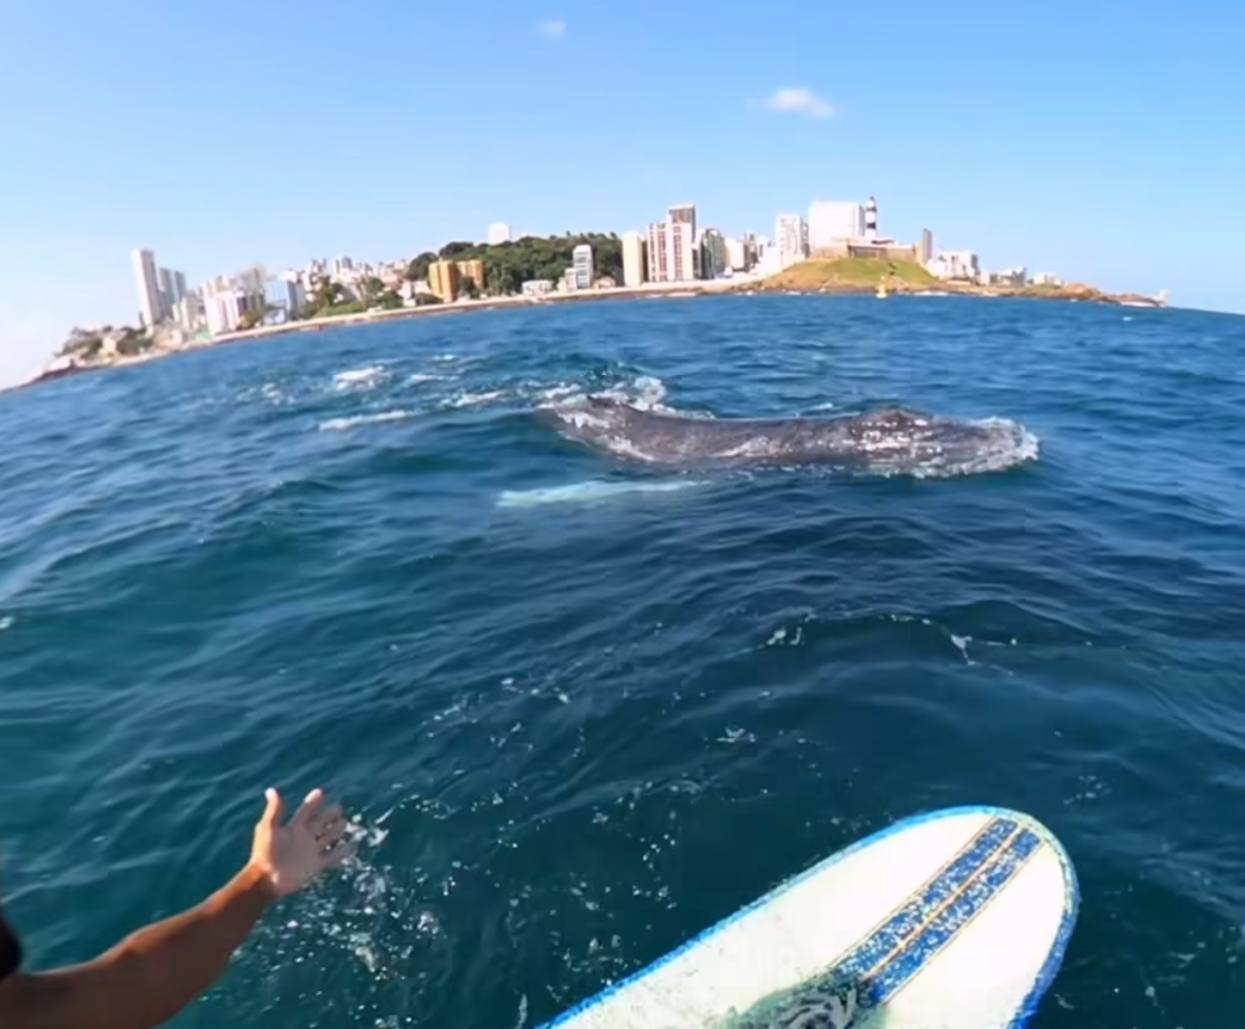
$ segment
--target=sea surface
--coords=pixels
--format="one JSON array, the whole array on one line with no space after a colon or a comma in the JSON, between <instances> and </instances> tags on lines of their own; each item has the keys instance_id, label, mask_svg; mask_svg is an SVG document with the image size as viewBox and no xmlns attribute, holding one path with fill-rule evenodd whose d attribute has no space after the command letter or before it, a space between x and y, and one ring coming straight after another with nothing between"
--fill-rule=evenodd
<instances>
[{"instance_id":1,"label":"sea surface","mask_svg":"<svg viewBox=\"0 0 1245 1029\"><path fill-rule=\"evenodd\" d=\"M1079 871L1084 903L1067 959L1038 1019L1041 1027L1206 1027L1239 1024L1245 999L1245 318L1191 312L984 299L737 296L617 302L429 317L225 346L0 396L0 890L37 967L87 958L139 924L196 902L243 863L265 785L296 797L322 783L356 815L361 855L350 869L272 911L217 986L174 1024L186 1027L529 1027L653 959L820 858L902 816L947 805L997 803L1034 813L1063 839ZM780 468L659 473L592 452L555 434L532 411L595 390L698 416L843 415L895 404L964 419L1011 418L1038 439L1038 458L992 474L917 477Z\"/></svg>"}]
</instances>

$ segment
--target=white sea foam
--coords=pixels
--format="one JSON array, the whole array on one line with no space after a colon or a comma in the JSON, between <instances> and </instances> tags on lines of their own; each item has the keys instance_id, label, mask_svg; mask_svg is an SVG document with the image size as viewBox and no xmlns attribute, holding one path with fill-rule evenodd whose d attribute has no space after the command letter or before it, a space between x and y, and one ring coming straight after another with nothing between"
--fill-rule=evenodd
<instances>
[{"instance_id":1,"label":"white sea foam","mask_svg":"<svg viewBox=\"0 0 1245 1029\"><path fill-rule=\"evenodd\" d=\"M418 417L417 412L399 409L394 410L347 417L333 418L320 423L318 427L320 431L347 431L361 426L406 420Z\"/></svg>"},{"instance_id":2,"label":"white sea foam","mask_svg":"<svg viewBox=\"0 0 1245 1029\"><path fill-rule=\"evenodd\" d=\"M5 616L0 619L0 631L8 630L13 625L15 620L13 616Z\"/></svg>"},{"instance_id":3,"label":"white sea foam","mask_svg":"<svg viewBox=\"0 0 1245 1029\"><path fill-rule=\"evenodd\" d=\"M503 389L476 393L465 391L445 400L443 407L454 409L483 406L494 402L507 396L507 392Z\"/></svg>"},{"instance_id":4,"label":"white sea foam","mask_svg":"<svg viewBox=\"0 0 1245 1029\"><path fill-rule=\"evenodd\" d=\"M408 385L417 385L435 381L441 381L449 377L447 376L438 374L422 373L414 373L406 381Z\"/></svg>"},{"instance_id":5,"label":"white sea foam","mask_svg":"<svg viewBox=\"0 0 1245 1029\"><path fill-rule=\"evenodd\" d=\"M623 481L615 482L592 480L555 487L503 491L498 497L497 506L504 508L522 508L561 503L596 503L627 495L667 493L672 493L705 485L700 481L680 479L656 481Z\"/></svg>"},{"instance_id":6,"label":"white sea foam","mask_svg":"<svg viewBox=\"0 0 1245 1029\"><path fill-rule=\"evenodd\" d=\"M340 371L334 375L333 383L335 388L340 391L352 389L371 388L383 381L388 377L387 369L381 364Z\"/></svg>"}]
</instances>

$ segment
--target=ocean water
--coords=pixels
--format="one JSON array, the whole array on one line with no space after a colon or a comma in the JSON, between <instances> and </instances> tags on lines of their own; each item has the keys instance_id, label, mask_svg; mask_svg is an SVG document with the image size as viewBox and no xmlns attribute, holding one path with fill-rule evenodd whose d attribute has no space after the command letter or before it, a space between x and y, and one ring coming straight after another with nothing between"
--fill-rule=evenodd
<instances>
[{"instance_id":1,"label":"ocean water","mask_svg":"<svg viewBox=\"0 0 1245 1029\"><path fill-rule=\"evenodd\" d=\"M814 861L901 816L944 805L1012 805L1042 818L1065 842L1080 872L1084 906L1067 960L1038 1021L1042 1027L1217 1027L1239 1021L1245 987L1245 318L999 299L760 297L638 301L426 318L234 345L0 395L0 889L37 966L86 958L140 923L198 901L244 861L263 788L327 786L356 815L361 854L351 869L273 910L217 987L176 1022L179 1027L530 1026L651 960ZM1013 418L1039 440L1039 458L998 473L950 477L845 475L801 468L659 473L612 461L556 436L532 410L592 389L706 416L836 415L896 404L965 419Z\"/></svg>"}]
</instances>

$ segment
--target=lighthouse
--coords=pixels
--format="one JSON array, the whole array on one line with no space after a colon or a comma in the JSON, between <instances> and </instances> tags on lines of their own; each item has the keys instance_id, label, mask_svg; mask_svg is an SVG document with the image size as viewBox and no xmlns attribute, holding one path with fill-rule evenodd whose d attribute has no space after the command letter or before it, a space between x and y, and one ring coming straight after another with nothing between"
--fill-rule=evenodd
<instances>
[{"instance_id":1,"label":"lighthouse","mask_svg":"<svg viewBox=\"0 0 1245 1029\"><path fill-rule=\"evenodd\" d=\"M869 242L875 242L877 239L877 204L874 197L870 196L865 207L865 239Z\"/></svg>"}]
</instances>

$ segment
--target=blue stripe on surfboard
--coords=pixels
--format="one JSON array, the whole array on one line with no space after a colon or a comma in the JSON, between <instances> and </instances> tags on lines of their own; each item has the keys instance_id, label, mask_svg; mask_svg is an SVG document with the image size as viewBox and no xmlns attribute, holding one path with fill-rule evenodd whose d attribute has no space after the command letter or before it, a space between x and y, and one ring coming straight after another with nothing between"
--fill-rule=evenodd
<instances>
[{"instance_id":1,"label":"blue stripe on surfboard","mask_svg":"<svg viewBox=\"0 0 1245 1029\"><path fill-rule=\"evenodd\" d=\"M988 861L993 858L1018 828L1016 821L997 817L976 837L971 846L946 866L915 896L910 899L892 916L828 970L831 974L849 979L861 980L903 942L905 938L921 927L942 904L975 876Z\"/></svg>"},{"instance_id":2,"label":"blue stripe on surfboard","mask_svg":"<svg viewBox=\"0 0 1245 1029\"><path fill-rule=\"evenodd\" d=\"M1042 842L1035 833L1025 828L991 863L986 865L968 882L963 891L948 904L912 939L878 971L861 984L863 989L862 1001L872 1008L884 1004L952 940L959 931L984 909L1038 848Z\"/></svg>"},{"instance_id":3,"label":"blue stripe on surfboard","mask_svg":"<svg viewBox=\"0 0 1245 1029\"><path fill-rule=\"evenodd\" d=\"M1050 832L1029 817L1006 809L987 805L967 805L927 812L899 820L827 857L713 925L703 930L653 962L606 986L597 993L583 999L542 1025L539 1029L553 1029L567 1025L575 1019L637 985L649 976L707 942L744 918L772 903L780 896L877 844L923 824L966 815L979 815L991 818L1016 818L1038 833L1043 842L1056 852L1064 869L1066 890L1064 920L1040 975L1011 1025L1012 1029L1020 1029L1027 1024L1043 994L1060 967L1079 907L1079 886L1066 852Z\"/></svg>"}]
</instances>

